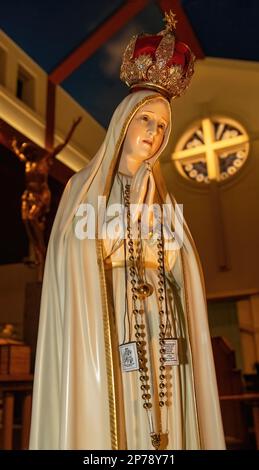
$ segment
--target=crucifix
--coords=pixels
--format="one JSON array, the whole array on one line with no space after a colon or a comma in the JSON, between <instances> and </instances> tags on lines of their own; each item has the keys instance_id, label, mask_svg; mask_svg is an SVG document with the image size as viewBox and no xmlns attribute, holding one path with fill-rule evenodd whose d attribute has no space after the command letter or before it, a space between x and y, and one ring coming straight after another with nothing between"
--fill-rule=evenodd
<instances>
[{"instance_id":1,"label":"crucifix","mask_svg":"<svg viewBox=\"0 0 259 470\"><path fill-rule=\"evenodd\" d=\"M26 188L23 193L21 200L21 214L27 233L29 240L32 245L34 253L33 265L38 266L39 280L42 280L46 253L46 246L44 236L46 220L46 216L50 209L51 195L48 184L48 176L50 168L56 157L63 149L67 145L73 134L75 129L81 120L81 116L74 121L64 141L51 150L45 150L41 149L35 144L28 142L18 143L16 139L12 139L12 149L19 160L25 163L25 180Z\"/></svg>"}]
</instances>

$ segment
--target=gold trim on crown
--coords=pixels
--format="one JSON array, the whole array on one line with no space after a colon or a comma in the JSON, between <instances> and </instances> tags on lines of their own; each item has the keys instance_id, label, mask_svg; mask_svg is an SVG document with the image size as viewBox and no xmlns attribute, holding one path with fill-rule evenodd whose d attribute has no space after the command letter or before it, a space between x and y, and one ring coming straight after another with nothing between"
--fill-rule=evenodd
<instances>
[{"instance_id":1,"label":"gold trim on crown","mask_svg":"<svg viewBox=\"0 0 259 470\"><path fill-rule=\"evenodd\" d=\"M195 58L194 54L190 51L190 59L186 72L181 65L175 64L168 66L167 64L173 55L175 46L175 38L173 30L176 25L175 15L170 11L165 20L167 23L165 29L157 34L162 37L155 53L155 59L149 54L143 54L133 58L138 36L133 36L125 50L121 67L120 76L121 80L125 82L130 88L150 88L163 94L168 98L175 98L181 95L185 91L189 84L194 71L194 64Z\"/></svg>"}]
</instances>

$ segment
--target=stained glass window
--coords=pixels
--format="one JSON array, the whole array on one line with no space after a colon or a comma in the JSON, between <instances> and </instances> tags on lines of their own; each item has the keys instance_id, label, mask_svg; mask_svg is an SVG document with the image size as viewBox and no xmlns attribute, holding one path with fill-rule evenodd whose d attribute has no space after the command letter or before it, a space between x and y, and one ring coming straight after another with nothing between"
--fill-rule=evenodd
<instances>
[{"instance_id":1,"label":"stained glass window","mask_svg":"<svg viewBox=\"0 0 259 470\"><path fill-rule=\"evenodd\" d=\"M223 117L212 117L203 119L191 126L179 140L172 156L178 170L183 176L198 183L208 183L212 180L222 181L236 174L238 170L242 167L248 155L249 147L249 140L248 135L244 128L237 121Z\"/></svg>"}]
</instances>

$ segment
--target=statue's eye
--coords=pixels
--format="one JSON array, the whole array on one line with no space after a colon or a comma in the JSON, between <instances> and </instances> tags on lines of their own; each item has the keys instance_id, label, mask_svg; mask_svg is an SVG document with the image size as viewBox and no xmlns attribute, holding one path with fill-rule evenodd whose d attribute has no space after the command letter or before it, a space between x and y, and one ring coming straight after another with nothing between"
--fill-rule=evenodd
<instances>
[{"instance_id":1,"label":"statue's eye","mask_svg":"<svg viewBox=\"0 0 259 470\"><path fill-rule=\"evenodd\" d=\"M165 130L165 124L161 123L157 126L161 129L164 130Z\"/></svg>"}]
</instances>

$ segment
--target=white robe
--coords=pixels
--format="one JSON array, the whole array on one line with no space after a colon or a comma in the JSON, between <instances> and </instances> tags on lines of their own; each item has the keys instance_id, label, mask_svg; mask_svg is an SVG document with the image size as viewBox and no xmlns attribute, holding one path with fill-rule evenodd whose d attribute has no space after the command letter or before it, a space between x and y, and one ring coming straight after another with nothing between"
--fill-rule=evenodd
<instances>
[{"instance_id":1,"label":"white robe","mask_svg":"<svg viewBox=\"0 0 259 470\"><path fill-rule=\"evenodd\" d=\"M114 113L104 142L96 156L87 167L72 177L67 186L61 201L53 227L48 248L43 285L35 373L30 444L30 449L111 449L132 448L141 449L150 448L150 444L142 403L137 396L136 372L128 380L121 374L118 358L118 345L121 340L121 324L120 311L124 289L115 292L115 309L112 308L110 286L104 264L103 241L98 239L79 240L75 235L76 213L80 203L87 201L98 211L98 195L108 194L121 146L129 123L133 115L144 103L160 96L146 91L140 91L125 98ZM220 412L214 366L207 318L205 294L199 260L189 231L185 225L184 244L177 259L182 276L181 296L187 335L188 365L174 371L173 401L170 414L169 430L171 434L168 448L186 448L223 449L225 445ZM157 335L157 315L150 317L151 344ZM114 285L122 286L121 272L113 269ZM163 202L174 204L169 194L164 191ZM151 270L147 276L156 284ZM133 415L130 411L137 404L137 411ZM154 358L158 355L154 343ZM181 414L179 406L178 398L181 400ZM154 167L154 177L158 170ZM163 147L168 143L166 138Z\"/></svg>"}]
</instances>

